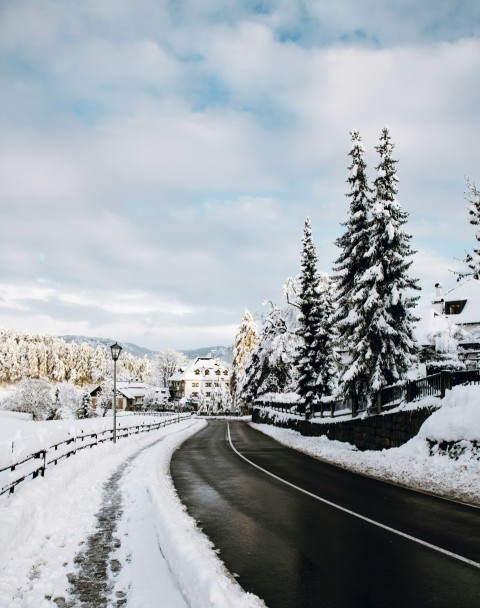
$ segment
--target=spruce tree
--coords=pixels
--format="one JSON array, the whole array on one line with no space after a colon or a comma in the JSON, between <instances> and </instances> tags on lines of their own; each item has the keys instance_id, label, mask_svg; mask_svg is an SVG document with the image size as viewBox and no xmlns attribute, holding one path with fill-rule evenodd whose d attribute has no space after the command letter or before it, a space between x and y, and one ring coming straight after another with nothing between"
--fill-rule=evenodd
<instances>
[{"instance_id":1,"label":"spruce tree","mask_svg":"<svg viewBox=\"0 0 480 608\"><path fill-rule=\"evenodd\" d=\"M318 283L318 313L314 349L317 355L317 368L316 387L318 398L333 396L337 385L338 369L335 354L335 338L334 301L333 284L329 275L325 273L320 273Z\"/></svg>"},{"instance_id":2,"label":"spruce tree","mask_svg":"<svg viewBox=\"0 0 480 608\"><path fill-rule=\"evenodd\" d=\"M470 225L480 226L480 191L474 182L473 183L468 177L466 181L467 189L465 197L469 204L468 209ZM480 247L473 248L473 253L467 253L464 262L467 264L468 270L458 273L458 280L471 276L475 279L480 280ZM480 244L480 230L477 230L475 237Z\"/></svg>"},{"instance_id":3,"label":"spruce tree","mask_svg":"<svg viewBox=\"0 0 480 608\"><path fill-rule=\"evenodd\" d=\"M348 168L350 173L347 182L351 188L347 195L349 199L349 213L345 225L345 233L335 242L341 251L334 267L336 287L335 297L337 305L335 316L335 323L338 333L338 346L343 358L343 364L340 395L354 400L366 392L367 382L366 373L356 369L353 378L348 373L353 354L357 349L357 343L360 339L357 328L362 311L356 300L358 288L358 277L362 275L369 266L371 213L372 203L372 190L368 184L364 157L365 151L360 134L356 129L350 133L352 144L350 152L351 162Z\"/></svg>"},{"instance_id":4,"label":"spruce tree","mask_svg":"<svg viewBox=\"0 0 480 608\"><path fill-rule=\"evenodd\" d=\"M298 386L297 391L303 402L301 409L307 415L312 412L315 405L318 401L317 380L319 368L319 358L323 355L319 351L316 336L320 322L319 314L317 262L317 256L312 237L310 218L306 218L302 243L300 283L300 289L298 295L298 304L300 312L297 333L301 340L296 355L296 365L298 372Z\"/></svg>"},{"instance_id":5,"label":"spruce tree","mask_svg":"<svg viewBox=\"0 0 480 608\"><path fill-rule=\"evenodd\" d=\"M233 355L233 361L232 365L233 369L230 385L230 390L233 399L235 403L240 397L239 393L241 389L242 381L249 356L257 347L259 342L258 329L256 324L250 312L245 308L244 316L236 336Z\"/></svg>"},{"instance_id":6,"label":"spruce tree","mask_svg":"<svg viewBox=\"0 0 480 608\"><path fill-rule=\"evenodd\" d=\"M397 191L396 161L391 157L394 147L387 127L382 132L377 150L380 156L374 187L374 197L368 229L370 248L363 254L368 266L357 275L351 295L350 319L356 323L350 338L348 350L350 357L349 365L342 377L342 386L346 393L359 396L363 394L366 398L368 411L374 403L377 390L402 378L415 361L416 353L413 337L413 326L416 320L411 311L419 297L413 295L412 291L418 289L417 281L408 276L413 254L409 242L411 238L403 229L408 217L396 199Z\"/></svg>"}]
</instances>

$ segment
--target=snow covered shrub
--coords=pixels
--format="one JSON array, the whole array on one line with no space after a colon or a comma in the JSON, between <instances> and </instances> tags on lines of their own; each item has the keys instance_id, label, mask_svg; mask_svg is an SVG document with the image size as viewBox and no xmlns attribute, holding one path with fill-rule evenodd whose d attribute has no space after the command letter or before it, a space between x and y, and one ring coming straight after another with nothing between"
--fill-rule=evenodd
<instances>
[{"instance_id":1,"label":"snow covered shrub","mask_svg":"<svg viewBox=\"0 0 480 608\"><path fill-rule=\"evenodd\" d=\"M19 383L17 392L5 401L5 409L32 414L33 420L44 420L53 418L56 410L55 403L55 391L51 384L45 379L24 379Z\"/></svg>"},{"instance_id":2,"label":"snow covered shrub","mask_svg":"<svg viewBox=\"0 0 480 608\"><path fill-rule=\"evenodd\" d=\"M82 396L80 405L76 411L76 417L79 419L91 418L96 417L96 412L93 407L91 395L88 391L85 391Z\"/></svg>"}]
</instances>

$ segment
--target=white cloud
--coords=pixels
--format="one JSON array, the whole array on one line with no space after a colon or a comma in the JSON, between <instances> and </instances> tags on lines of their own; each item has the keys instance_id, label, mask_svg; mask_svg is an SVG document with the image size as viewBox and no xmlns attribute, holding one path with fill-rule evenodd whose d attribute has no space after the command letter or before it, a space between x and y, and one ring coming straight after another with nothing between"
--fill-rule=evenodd
<instances>
[{"instance_id":1,"label":"white cloud","mask_svg":"<svg viewBox=\"0 0 480 608\"><path fill-rule=\"evenodd\" d=\"M307 5L291 0L272 3L271 10L253 11L245 3L191 0L175 7L165 2L114 0L81 3L20 0L0 8L0 51L5 57L0 104L0 258L5 282L15 292L2 292L11 312L18 305L18 322L27 323L25 305L38 323L70 333L82 325L71 312L86 315L83 330L95 333L118 332L128 316L129 332L149 341L176 336L183 342L226 336L246 305L255 310L265 298L279 299L283 279L298 272L301 233L305 216L311 215L322 269L327 271L337 252L332 244L347 213L346 184L350 129L359 127L368 151L369 175L374 178L375 146L382 124L389 123L399 159L400 201L409 212L414 249L419 249L413 271L427 287L440 279L448 284L451 259L472 246L462 194L464 174L476 179L480 44L465 16L474 17L479 3L465 2L447 19L452 2L418 4L363 2L331 6L313 1ZM62 320L48 313L48 306L69 318Z\"/></svg>"}]
</instances>

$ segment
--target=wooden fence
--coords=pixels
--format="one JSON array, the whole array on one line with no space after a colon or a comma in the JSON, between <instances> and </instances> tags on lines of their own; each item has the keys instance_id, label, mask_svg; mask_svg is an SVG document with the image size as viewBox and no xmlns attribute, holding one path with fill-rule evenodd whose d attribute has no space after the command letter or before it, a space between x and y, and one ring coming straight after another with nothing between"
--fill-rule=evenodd
<instances>
[{"instance_id":1,"label":"wooden fence","mask_svg":"<svg viewBox=\"0 0 480 608\"><path fill-rule=\"evenodd\" d=\"M436 396L444 399L445 391L457 385L480 384L480 370L468 370L464 371L444 371L416 380L385 387L377 391L376 402L371 413L379 413L393 408L404 402L414 402L428 396ZM350 398L340 399L315 404L311 417L322 417L326 414L332 417L348 414L354 417L359 413L366 410L367 404L363 395L354 400ZM259 399L254 402L255 407L270 407L279 411L304 416L304 413L298 412L298 405L303 402L291 403L284 403L276 402L272 399L265 401Z\"/></svg>"},{"instance_id":2,"label":"wooden fence","mask_svg":"<svg viewBox=\"0 0 480 608\"><path fill-rule=\"evenodd\" d=\"M0 487L0 495L13 493L16 486L29 477L35 478L39 475L43 477L48 466L55 465L62 459L67 458L86 448L90 448L105 442L113 440L113 427L106 430L72 437L52 445L47 448L30 454L23 459L13 463L6 467L0 469L0 479L8 474L9 481ZM190 418L190 414L173 414L170 418L165 416L163 420L150 424L145 423L118 428L116 434L117 439L155 430L180 421L186 418Z\"/></svg>"}]
</instances>

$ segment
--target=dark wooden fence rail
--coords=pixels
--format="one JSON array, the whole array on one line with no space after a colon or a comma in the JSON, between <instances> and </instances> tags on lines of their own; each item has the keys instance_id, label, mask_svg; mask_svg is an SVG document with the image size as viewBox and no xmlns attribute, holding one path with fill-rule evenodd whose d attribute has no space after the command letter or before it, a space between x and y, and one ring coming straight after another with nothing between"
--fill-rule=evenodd
<instances>
[{"instance_id":1,"label":"dark wooden fence rail","mask_svg":"<svg viewBox=\"0 0 480 608\"><path fill-rule=\"evenodd\" d=\"M43 477L48 466L57 464L59 460L70 457L80 450L113 440L113 428L88 434L82 434L51 445L46 449L35 452L18 461L0 469L0 479L6 475L10 478L8 482L0 487L0 495L7 493L12 494L17 486L31 475L35 479L39 474ZM143 423L135 425L117 428L117 439L158 429L190 417L190 414L175 414L168 417L164 417L161 421L150 424Z\"/></svg>"},{"instance_id":2,"label":"dark wooden fence rail","mask_svg":"<svg viewBox=\"0 0 480 608\"><path fill-rule=\"evenodd\" d=\"M375 406L370 413L374 414L394 408L403 402L414 402L428 396L437 396L443 399L446 391L457 385L480 384L480 370L468 370L464 371L444 371L416 380L385 387L378 391ZM364 397L360 396L355 400L348 398L322 402L315 405L312 417L322 417L326 415L333 417L340 415L351 414L353 418L359 413L366 410L367 405ZM297 412L297 406L303 402L291 403L280 403L273 400L266 401L258 399L253 403L257 407L270 407L278 411L297 415L303 417L304 413Z\"/></svg>"}]
</instances>

